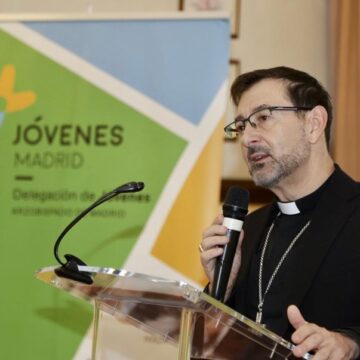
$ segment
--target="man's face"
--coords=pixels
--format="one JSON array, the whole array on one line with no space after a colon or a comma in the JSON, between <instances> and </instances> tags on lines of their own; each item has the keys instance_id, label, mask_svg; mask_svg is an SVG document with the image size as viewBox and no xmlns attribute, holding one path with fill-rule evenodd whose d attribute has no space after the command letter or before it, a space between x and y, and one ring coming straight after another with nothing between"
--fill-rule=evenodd
<instances>
[{"instance_id":1,"label":"man's face","mask_svg":"<svg viewBox=\"0 0 360 360\"><path fill-rule=\"evenodd\" d=\"M240 137L243 155L248 167L250 173L256 185L268 188L273 188L279 185L285 180L298 180L301 175L301 168L309 158L311 149L305 133L305 120L295 112L291 111L278 111L274 110L268 118L264 119L264 125L253 128L247 122L244 132ZM256 110L263 107L272 106L293 106L287 95L286 86L282 80L272 79L261 80L243 94L238 105L238 115L246 118Z\"/></svg>"}]
</instances>

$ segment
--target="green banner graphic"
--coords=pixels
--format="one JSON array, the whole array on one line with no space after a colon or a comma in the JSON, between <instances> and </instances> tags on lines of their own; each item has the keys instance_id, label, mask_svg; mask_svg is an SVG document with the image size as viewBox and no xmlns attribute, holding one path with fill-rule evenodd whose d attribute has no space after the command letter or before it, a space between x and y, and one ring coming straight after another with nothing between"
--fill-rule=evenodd
<instances>
[{"instance_id":1,"label":"green banner graphic","mask_svg":"<svg viewBox=\"0 0 360 360\"><path fill-rule=\"evenodd\" d=\"M0 351L0 359L45 359L62 360L71 358L91 322L91 307L35 280L33 273L39 266L53 264L52 247L61 230L81 211L106 192L128 181L144 181L145 189L140 193L121 195L97 208L78 224L64 240L60 248L60 255L67 253L75 254L91 265L103 265L120 267L131 250L154 206L169 176L186 145L186 141L102 90L4 32L0 31L0 172L0 222L2 262L1 281L4 299L1 308L2 345Z\"/></svg>"}]
</instances>

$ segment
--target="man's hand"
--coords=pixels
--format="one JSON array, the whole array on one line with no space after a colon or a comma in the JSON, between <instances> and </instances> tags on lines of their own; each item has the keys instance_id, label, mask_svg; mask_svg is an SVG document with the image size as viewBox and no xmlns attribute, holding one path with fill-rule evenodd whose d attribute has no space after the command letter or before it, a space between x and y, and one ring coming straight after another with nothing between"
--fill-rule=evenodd
<instances>
[{"instance_id":1,"label":"man's hand","mask_svg":"<svg viewBox=\"0 0 360 360\"><path fill-rule=\"evenodd\" d=\"M223 246L227 244L229 240L226 235L227 231L226 227L222 225L223 220L223 216L220 215L214 220L213 224L204 231L202 240L200 245L203 250L201 254L201 262L210 283L210 288L213 281L215 266L217 257L222 255L223 251ZM236 251L229 279L227 291L225 297L225 301L229 296L241 264L241 253L240 249L244 234L242 230Z\"/></svg>"},{"instance_id":2,"label":"man's hand","mask_svg":"<svg viewBox=\"0 0 360 360\"><path fill-rule=\"evenodd\" d=\"M287 313L289 321L295 329L291 339L297 345L293 350L294 357L303 357L308 352L312 350L315 354L311 360L345 360L356 359L359 354L359 349L357 344L349 337L340 333L331 331L328 330L315 324L306 322L299 310L295 305L290 305L288 308Z\"/></svg>"}]
</instances>

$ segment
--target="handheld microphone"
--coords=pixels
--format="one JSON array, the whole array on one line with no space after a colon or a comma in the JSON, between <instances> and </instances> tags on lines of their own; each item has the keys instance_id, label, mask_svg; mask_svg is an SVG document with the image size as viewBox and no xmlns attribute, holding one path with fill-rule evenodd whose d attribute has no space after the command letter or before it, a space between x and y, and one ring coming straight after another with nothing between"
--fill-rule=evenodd
<instances>
[{"instance_id":1,"label":"handheld microphone","mask_svg":"<svg viewBox=\"0 0 360 360\"><path fill-rule=\"evenodd\" d=\"M54 248L54 256L61 266L54 271L58 276L67 278L88 284L92 284L92 279L89 273L83 271L79 271L78 266L79 265L87 266L84 262L75 256L70 254L63 255L67 260L66 264L59 258L58 253L59 246L62 240L72 227L76 224L87 214L96 207L121 193L136 192L141 191L144 187L144 182L129 182L118 187L102 196L87 208L80 213L61 233L55 243Z\"/></svg>"},{"instance_id":2,"label":"handheld microphone","mask_svg":"<svg viewBox=\"0 0 360 360\"><path fill-rule=\"evenodd\" d=\"M229 242L224 247L223 254L216 259L216 262L214 276L214 280L212 286L211 296L220 301L223 302L225 295L236 249L238 242L244 219L248 211L249 193L246 189L234 186L229 188L226 195L223 206L223 212L224 218L223 225L228 228L227 235Z\"/></svg>"}]
</instances>

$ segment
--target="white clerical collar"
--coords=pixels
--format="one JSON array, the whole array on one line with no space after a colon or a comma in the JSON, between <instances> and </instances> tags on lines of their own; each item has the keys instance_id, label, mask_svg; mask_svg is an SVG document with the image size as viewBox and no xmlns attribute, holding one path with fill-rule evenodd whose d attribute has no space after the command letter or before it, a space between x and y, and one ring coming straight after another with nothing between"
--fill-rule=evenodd
<instances>
[{"instance_id":1,"label":"white clerical collar","mask_svg":"<svg viewBox=\"0 0 360 360\"><path fill-rule=\"evenodd\" d=\"M296 202L277 202L279 208L281 212L282 213L286 215L293 215L300 214L300 211L296 204Z\"/></svg>"}]
</instances>

